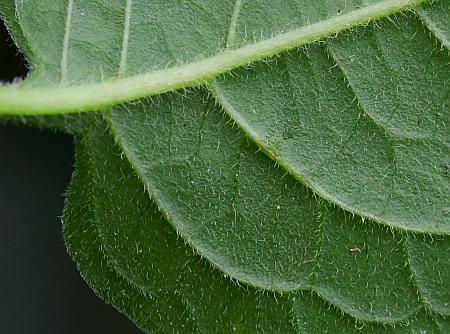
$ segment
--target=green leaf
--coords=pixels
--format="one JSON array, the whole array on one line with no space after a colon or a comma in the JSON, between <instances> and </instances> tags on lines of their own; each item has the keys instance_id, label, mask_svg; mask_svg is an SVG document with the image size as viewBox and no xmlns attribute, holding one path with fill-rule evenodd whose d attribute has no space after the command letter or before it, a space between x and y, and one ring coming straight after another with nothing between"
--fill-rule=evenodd
<instances>
[{"instance_id":1,"label":"green leaf","mask_svg":"<svg viewBox=\"0 0 450 334\"><path fill-rule=\"evenodd\" d=\"M296 177L327 199L352 212L401 229L432 233L450 233L449 200L450 186L448 170L450 155L450 139L448 127L450 116L450 99L448 83L450 72L448 50L440 49L440 45L414 15L410 14L389 20L384 20L318 46L308 47L301 51L282 55L272 62L235 72L213 85L217 97L228 113L260 147ZM440 10L441 16L446 16L446 24L450 28L450 11Z\"/></svg>"},{"instance_id":2,"label":"green leaf","mask_svg":"<svg viewBox=\"0 0 450 334\"><path fill-rule=\"evenodd\" d=\"M410 266L415 279L416 284L421 292L421 297L423 302L429 305L430 309L441 314L450 315L449 300L450 302L450 290L447 283L450 282L450 236L415 236L411 235L408 239L408 250L410 258Z\"/></svg>"},{"instance_id":3,"label":"green leaf","mask_svg":"<svg viewBox=\"0 0 450 334\"><path fill-rule=\"evenodd\" d=\"M75 135L78 143L77 169L70 189L65 215L65 239L83 275L100 296L126 314L146 330L164 333L249 333L341 332L446 332L450 311L448 291L450 248L448 213L448 90L449 58L444 37L448 35L447 0L436 1L431 7L376 22L301 49L297 47L405 9L421 1L409 0L311 2L307 1L198 1L180 2L37 0L16 1L14 14L9 0L3 13L33 65L33 76L15 86L0 87L0 113L26 115L61 114L65 115L26 121L65 130ZM118 106L128 100L207 83L209 87L146 98ZM68 116L64 113L101 109L108 126L94 113ZM217 76L241 66L227 76ZM264 62L242 67L263 58Z\"/></svg>"},{"instance_id":4,"label":"green leaf","mask_svg":"<svg viewBox=\"0 0 450 334\"><path fill-rule=\"evenodd\" d=\"M131 318L141 327L156 329L164 333L175 326L179 329L186 328L186 333L194 332L195 325L187 318L183 317L184 302L178 297L162 292L151 296L146 294L119 275L111 265L102 245L97 227L97 219L94 207L96 183L91 174L91 164L90 153L84 140L78 139L77 148L76 171L72 180L64 213L64 235L69 250L83 276L94 290L107 302L112 304ZM160 221L153 217L157 216L153 208L148 216L149 227ZM164 234L163 224L160 224L161 228Z\"/></svg>"},{"instance_id":5,"label":"green leaf","mask_svg":"<svg viewBox=\"0 0 450 334\"><path fill-rule=\"evenodd\" d=\"M438 333L436 320L445 325L448 321L436 315L426 314L422 311L394 327L361 322L344 315L318 298L316 294L302 293L283 295L258 291L250 287L239 286L209 265L197 255L175 233L159 213L155 205L148 197L139 180L100 122L95 122L91 129L86 129L83 138L77 141L77 171L73 178L65 211L64 233L71 253L85 278L102 298L113 304L132 318L144 329L156 333L250 333L319 333L321 328L331 333L350 333L370 331L374 333L410 333L422 331Z\"/></svg>"},{"instance_id":6,"label":"green leaf","mask_svg":"<svg viewBox=\"0 0 450 334\"><path fill-rule=\"evenodd\" d=\"M445 84L450 74L449 56L429 34L433 33L445 47L448 43L450 13L445 7L448 0L442 0L419 12L419 16L411 14L394 20L385 20L327 43L325 47L316 47L282 56L272 64L260 63L257 68L240 70L212 85L217 98L234 119L258 145L300 180L311 187L322 196L351 212L405 230L433 233L450 233L447 195L450 191L447 169L450 152L447 125L450 96ZM337 18L357 17L365 9L369 18L377 18L388 10L397 10L412 4L406 1L383 1L358 9L359 3L324 3L312 7L281 3L275 9L263 3L243 2L205 2L200 5L175 5L144 4L120 1L101 5L70 1L60 2L47 11L53 0L44 3L33 1L17 3L17 16L30 48L36 55L36 67L33 82L58 82L62 84L97 81L141 73L150 68L157 74L159 69L176 64L190 64L172 67L179 73L174 77L164 72L176 89L184 85L178 76L196 70L187 66L199 64L198 57L209 61L218 55L233 57L220 49L224 46L240 47L234 51L256 48L261 43L275 43L276 38L289 32L318 30L325 35L336 27ZM56 92L35 91L40 97L28 101L18 89L8 90L12 94L19 92L21 102L31 103L30 111L51 95L46 111L79 101L88 104L89 97L83 93L89 86L76 86L77 93L69 88L60 89L64 103ZM88 89L107 104L123 100L118 96L107 99L117 80L110 80L107 87L102 84ZM221 62L208 65L202 63L200 74L190 78L197 82L218 74ZM46 25L32 18L37 12L61 29L42 33ZM141 24L154 12L170 15L150 22L152 26ZM169 89L158 75L150 78L158 85L156 93ZM131 78L122 90L129 92L136 81ZM230 21L217 19L218 13L230 13ZM8 108L14 109L13 96L6 95ZM320 30L325 22L334 22L329 29ZM113 17L105 27L101 17ZM272 51L277 54L284 49L277 46ZM255 59L259 59L267 55L261 51ZM140 44L153 46L149 51ZM147 33L158 29L164 33ZM255 102L255 94L263 96ZM171 27L172 20L180 23ZM434 152L429 160L428 151ZM426 26L422 28L420 17ZM208 66L215 68L209 73Z\"/></svg>"},{"instance_id":7,"label":"green leaf","mask_svg":"<svg viewBox=\"0 0 450 334\"><path fill-rule=\"evenodd\" d=\"M72 183L65 215L65 234L70 250L86 279L106 301L112 303L125 312L141 326L156 333L216 333L227 332L246 333L257 330L263 333L294 333L286 298L238 286L211 267L191 251L163 219L148 196L126 160L120 158L120 154L108 134L100 127L97 131L87 130L77 146L77 172Z\"/></svg>"},{"instance_id":8,"label":"green leaf","mask_svg":"<svg viewBox=\"0 0 450 334\"><path fill-rule=\"evenodd\" d=\"M311 289L352 316L364 320L394 322L408 317L417 311L420 304L418 294L423 295L429 308L449 315L450 308L432 294L445 289L446 279L433 282L433 293L420 284L418 293L411 279L410 263L404 244L406 236L358 218L350 218L346 213L319 200L266 158L237 131L233 129L204 91L183 94L164 96L154 100L115 109L108 117L111 129L122 149L166 217L195 249L224 272L241 281L261 288L278 291L289 291L301 289ZM432 272L423 264L418 264L422 269L417 280L426 281ZM430 247L448 247L449 239L424 242ZM444 276L449 274L444 254L441 261L435 265Z\"/></svg>"},{"instance_id":9,"label":"green leaf","mask_svg":"<svg viewBox=\"0 0 450 334\"><path fill-rule=\"evenodd\" d=\"M442 44L447 50L450 50L450 34L449 15L450 3L444 0L436 1L433 6L425 6L425 8L416 7L416 12L418 13L420 18L424 24L432 33Z\"/></svg>"},{"instance_id":10,"label":"green leaf","mask_svg":"<svg viewBox=\"0 0 450 334\"><path fill-rule=\"evenodd\" d=\"M297 327L300 333L312 334L319 333L346 333L344 334L362 333L446 333L450 325L448 320L441 317L433 318L423 312L419 312L416 317L410 319L407 323L399 324L395 327L382 327L371 324L355 323L354 320L342 314L337 310L331 308L318 298L307 298L299 299L295 298L293 306L296 317Z\"/></svg>"}]
</instances>

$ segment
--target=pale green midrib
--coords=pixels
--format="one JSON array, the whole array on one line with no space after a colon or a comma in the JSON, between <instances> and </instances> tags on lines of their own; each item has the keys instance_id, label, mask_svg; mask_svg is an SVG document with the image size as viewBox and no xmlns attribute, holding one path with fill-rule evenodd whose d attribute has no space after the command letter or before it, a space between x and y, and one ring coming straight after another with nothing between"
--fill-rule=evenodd
<instances>
[{"instance_id":1,"label":"pale green midrib","mask_svg":"<svg viewBox=\"0 0 450 334\"><path fill-rule=\"evenodd\" d=\"M69 87L22 88L18 86L6 86L0 87L0 115L42 115L59 114L98 110L102 108L131 100L206 83L215 77L231 70L323 38L331 36L337 33L404 10L411 9L425 0L384 0L384 1L358 9L348 13L276 36L272 38L244 47L232 50L225 50L209 58L163 70L135 75L127 78Z\"/></svg>"}]
</instances>

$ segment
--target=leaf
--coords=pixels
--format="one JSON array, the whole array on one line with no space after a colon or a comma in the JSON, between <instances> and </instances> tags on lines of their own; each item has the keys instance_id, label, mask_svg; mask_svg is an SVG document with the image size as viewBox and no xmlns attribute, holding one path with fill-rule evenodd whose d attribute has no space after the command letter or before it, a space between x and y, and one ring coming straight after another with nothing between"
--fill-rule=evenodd
<instances>
[{"instance_id":1,"label":"leaf","mask_svg":"<svg viewBox=\"0 0 450 334\"><path fill-rule=\"evenodd\" d=\"M447 287L450 280L450 257L450 236L410 236L408 239L408 250L410 258L410 263L411 269L415 278L416 284L421 292L421 297L423 302L429 305L432 310L441 314L450 315L449 303L450 297L450 289Z\"/></svg>"},{"instance_id":2,"label":"leaf","mask_svg":"<svg viewBox=\"0 0 450 334\"><path fill-rule=\"evenodd\" d=\"M110 264L101 244L96 226L97 219L93 205L95 200L94 193L95 186L91 174L90 153L85 147L83 142L79 139L77 145L76 171L73 177L64 213L64 233L68 248L84 278L88 281L97 294L126 314L142 327L158 329L162 332L175 325L179 328L185 328L192 331L195 326L189 319L179 318L184 312L176 312L184 308L183 303L180 298L162 293L150 297L146 295L119 275ZM148 217L151 225L155 213L154 209Z\"/></svg>"},{"instance_id":3,"label":"leaf","mask_svg":"<svg viewBox=\"0 0 450 334\"><path fill-rule=\"evenodd\" d=\"M407 332L421 331L438 332L435 321L440 321L445 325L447 321L438 316L425 315L423 311L406 322L395 327L366 324L344 316L312 294L302 293L287 295L257 291L253 288L239 286L213 269L178 238L150 200L138 179L102 125L96 122L91 129L86 129L83 138L78 140L77 151L77 170L71 185L65 215L65 236L70 250L85 278L102 298L118 307L146 330L156 333L171 333L176 329L178 333L299 333L317 333L325 324L329 333L351 333L369 329L374 333L397 333L402 329ZM314 322L317 314L321 314L320 327Z\"/></svg>"},{"instance_id":4,"label":"leaf","mask_svg":"<svg viewBox=\"0 0 450 334\"><path fill-rule=\"evenodd\" d=\"M239 287L215 271L197 256L176 235L151 202L126 160L120 159L120 154L109 136L101 129L84 136L83 142L78 142L77 173L72 183L66 212L65 233L70 249L86 278L102 297L118 306L145 328L160 333L172 333L175 329L180 332L193 333L202 332L206 333L227 331L246 332L245 328L259 329L268 333L294 333L290 322L281 318L289 315L283 311L283 297L278 297L279 301L271 295Z\"/></svg>"},{"instance_id":5,"label":"leaf","mask_svg":"<svg viewBox=\"0 0 450 334\"><path fill-rule=\"evenodd\" d=\"M449 237L436 235L447 231L448 221L443 220L448 184L438 165L448 148L445 135L446 101L440 106L434 81L418 82L433 98L416 100L420 103L428 102L440 122L428 121L425 131L430 152L417 151L416 160L406 151L406 163L429 164L402 174L405 197L391 203L417 206L417 216L406 209L381 219L379 207L387 204L383 180L372 181L367 176L386 167L390 136L373 125L376 112L370 116L355 89L346 88L356 80L371 89L360 93L389 98L391 92L366 82L373 72L345 69L365 61L385 66L370 49L373 34L400 39L412 28L425 47L417 51L419 56L432 51L431 71L446 88L446 55L411 14L378 22L363 29L356 29L325 44L320 42L286 54L280 52L330 35L347 28L411 7L419 1L380 1L370 6L341 1L313 4L300 0L296 9L292 2L236 1L166 2L25 0L16 3L17 21L33 55L33 76L16 87L0 87L0 110L25 114L59 113L101 108L120 149L114 143L94 114L48 120L49 126L63 127L78 137L77 171L72 185L65 214L65 235L71 251L87 281L106 301L115 305L147 330L199 332L316 332L321 324L331 332L374 332L419 331L444 332L448 322L443 316L450 315L447 290ZM316 175L318 183L330 186L330 194L309 183L320 196L316 196L288 173L303 181L276 144L292 145L297 163L323 162L346 137L352 124L357 131L350 138L359 138L353 149L369 152L363 159L356 153L350 166L345 157ZM250 131L238 131L216 103L220 102L244 130L243 113L275 117L267 130L277 131L271 141L263 142ZM229 70L272 55L277 57L233 72L209 85L215 96L202 89L168 94L117 106L118 102L199 84ZM439 32L446 27L443 1L421 11ZM309 150L296 152L291 143L300 137L290 128L309 121L323 131L303 131ZM291 91L285 88L289 78L276 76L288 60L295 71L303 71ZM327 201L334 201L345 209L405 230L391 229L341 210ZM304 118L295 113L288 119L280 112L299 104L303 106ZM268 154L287 169L286 173L245 138L247 134ZM234 97L247 106L237 114L230 111ZM401 80L394 75L379 79L389 87ZM156 205L182 238L178 240L170 226L156 213ZM434 233L433 239L410 232L425 231ZM404 61L392 48L396 67ZM332 196L344 192L349 204ZM419 173L425 168L432 183ZM354 51L361 59L351 63ZM140 179L130 171L129 161ZM235 95L228 95L242 83ZM423 194L421 203L413 202ZM229 278L244 286L237 287Z\"/></svg>"},{"instance_id":6,"label":"leaf","mask_svg":"<svg viewBox=\"0 0 450 334\"><path fill-rule=\"evenodd\" d=\"M430 36L430 31L412 14L390 20L384 20L318 46L308 47L304 51L284 54L273 62L234 72L214 85L216 95L225 109L259 146L297 178L311 187L325 198L352 212L401 229L433 233L449 233L448 196L450 189L447 166L450 156L448 129L450 114L450 91L447 84L450 73L448 50L440 50L440 43ZM450 28L450 11L439 10L440 15L445 17Z\"/></svg>"},{"instance_id":7,"label":"leaf","mask_svg":"<svg viewBox=\"0 0 450 334\"><path fill-rule=\"evenodd\" d=\"M352 319L339 313L338 311L331 308L318 298L309 298L300 300L303 302L294 301L294 310L298 316L297 321L298 327L301 333L305 333L309 334L316 333L385 333L419 333L423 332L438 333L445 333L449 325L448 319L439 318L433 319L428 316L423 312L419 312L416 317L406 324L391 328L384 328L370 324L355 324Z\"/></svg>"},{"instance_id":8,"label":"leaf","mask_svg":"<svg viewBox=\"0 0 450 334\"><path fill-rule=\"evenodd\" d=\"M404 235L391 232L372 223L364 223L359 219L351 219L343 212L323 203L277 168L241 135L229 127L228 121L202 91L181 96L164 96L154 101L117 109L109 117L112 130L126 155L169 220L192 246L224 272L239 280L262 288L279 291L296 290L300 288L312 289L346 312L359 319L392 322L404 319L417 310L417 293L410 280L410 269L404 264L417 259L409 259L404 248ZM448 306L433 294L445 288L446 279L432 283L434 293L419 285L419 292L432 310L449 314ZM438 241L430 240L417 249L448 247L449 238ZM443 276L449 274L444 254L436 264ZM423 276L416 279L425 282L433 272L422 262ZM396 254L387 259L385 254ZM427 258L415 253L418 258Z\"/></svg>"},{"instance_id":9,"label":"leaf","mask_svg":"<svg viewBox=\"0 0 450 334\"><path fill-rule=\"evenodd\" d=\"M449 50L450 48L449 35L450 37L450 25L448 24L449 14L449 1L440 0L432 6L427 6L424 8L418 7L416 11L424 24L436 37L442 44L442 46Z\"/></svg>"},{"instance_id":10,"label":"leaf","mask_svg":"<svg viewBox=\"0 0 450 334\"><path fill-rule=\"evenodd\" d=\"M444 8L446 0L419 12L427 27L423 28L415 15L397 19L397 23L386 20L381 22L382 29L361 29L329 43L326 48L313 48L310 60L284 55L280 59L281 65L259 65L257 69L242 70L214 85L217 97L228 112L258 144L291 173L327 199L356 214L405 230L434 233L450 233L447 197L450 187L446 171L450 154L446 123L450 96L448 89L440 89L449 75L448 56L427 33L432 32L446 45L449 14ZM48 21L65 30L42 34L44 26L31 18L36 12L45 11L46 6L34 1L20 2L17 6L17 18L23 21L22 30L38 58L33 82L77 82L94 81L123 76L174 64L192 63L193 59L219 54L228 34L226 45L243 47L248 41L248 35L261 31L259 39L273 42L274 37L303 26L307 30L332 21L336 13L346 18L368 8L372 16L381 15L386 5L395 8L412 4L388 1L357 9L355 4L323 4L319 8L294 7L286 11L293 4L281 3L279 11L267 11L267 5L240 1L234 4L225 2L186 6L175 5L169 13L179 24L171 27L168 21L154 20L151 28L138 22L156 12L166 13L167 7L129 2L114 2L107 5L75 3L71 0L43 13ZM69 92L63 99L73 101L87 99L81 88L76 95ZM148 50L142 50L138 43L154 45L143 62L140 56ZM214 16L224 12L232 13L229 23ZM113 17L105 28L100 17ZM254 103L255 91L266 97ZM47 108L62 108L54 99ZM147 34L149 30L162 30L162 34ZM325 71L334 66L338 67L331 74ZM311 84L315 76L319 77L317 85ZM55 40L58 47L46 47ZM307 99L298 100L299 91ZM424 152L433 151L432 160ZM105 102L110 103L121 98L115 97ZM50 94L36 91L42 97ZM97 46L87 51L86 45ZM323 86L324 80L333 84ZM162 82L158 92L164 91ZM275 114L273 108L282 108ZM255 105L260 112L254 114ZM98 89L90 88L97 95ZM205 25L197 27L193 22ZM151 77L158 83L159 77ZM21 96L19 101L28 101Z\"/></svg>"}]
</instances>

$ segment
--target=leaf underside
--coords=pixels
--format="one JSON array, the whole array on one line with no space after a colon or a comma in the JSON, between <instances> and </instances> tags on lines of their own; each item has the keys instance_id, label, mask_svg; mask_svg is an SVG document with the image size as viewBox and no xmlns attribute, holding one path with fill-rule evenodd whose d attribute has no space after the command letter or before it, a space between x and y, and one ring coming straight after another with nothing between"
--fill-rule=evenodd
<instances>
[{"instance_id":1,"label":"leaf underside","mask_svg":"<svg viewBox=\"0 0 450 334\"><path fill-rule=\"evenodd\" d=\"M111 107L99 113L26 120L33 124L52 126L73 133L77 140L77 161L64 215L64 232L69 249L84 278L100 296L133 319L140 328L156 333L417 333L445 333L450 326L450 273L449 164L450 58L448 49L450 1L441 0L412 12L383 19L322 42L302 47L216 78L205 87L170 93ZM0 10L20 48L25 52L34 71L20 86L81 84L152 71L209 57L226 48L237 48L350 12L367 4L363 1L188 1L184 2L106 1L7 0Z\"/></svg>"}]
</instances>

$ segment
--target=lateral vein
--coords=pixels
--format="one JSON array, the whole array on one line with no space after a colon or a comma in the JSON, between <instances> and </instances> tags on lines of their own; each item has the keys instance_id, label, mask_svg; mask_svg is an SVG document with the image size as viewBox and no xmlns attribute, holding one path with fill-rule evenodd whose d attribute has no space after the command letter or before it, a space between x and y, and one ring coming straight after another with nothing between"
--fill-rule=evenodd
<instances>
[{"instance_id":1,"label":"lateral vein","mask_svg":"<svg viewBox=\"0 0 450 334\"><path fill-rule=\"evenodd\" d=\"M131 18L132 0L127 0L125 11L124 30L122 44L120 60L119 68L118 73L118 77L120 78L125 76L127 68L128 46L129 39L130 23Z\"/></svg>"},{"instance_id":2,"label":"lateral vein","mask_svg":"<svg viewBox=\"0 0 450 334\"><path fill-rule=\"evenodd\" d=\"M61 83L62 83L66 82L67 78L68 66L68 54L70 35L72 20L73 4L73 0L68 0L66 17L66 21L64 34L63 47L61 61Z\"/></svg>"},{"instance_id":3,"label":"lateral vein","mask_svg":"<svg viewBox=\"0 0 450 334\"><path fill-rule=\"evenodd\" d=\"M230 48L234 46L236 37L237 29L237 25L241 7L242 3L242 0L235 0L235 3L231 19L226 43L226 48Z\"/></svg>"}]
</instances>

